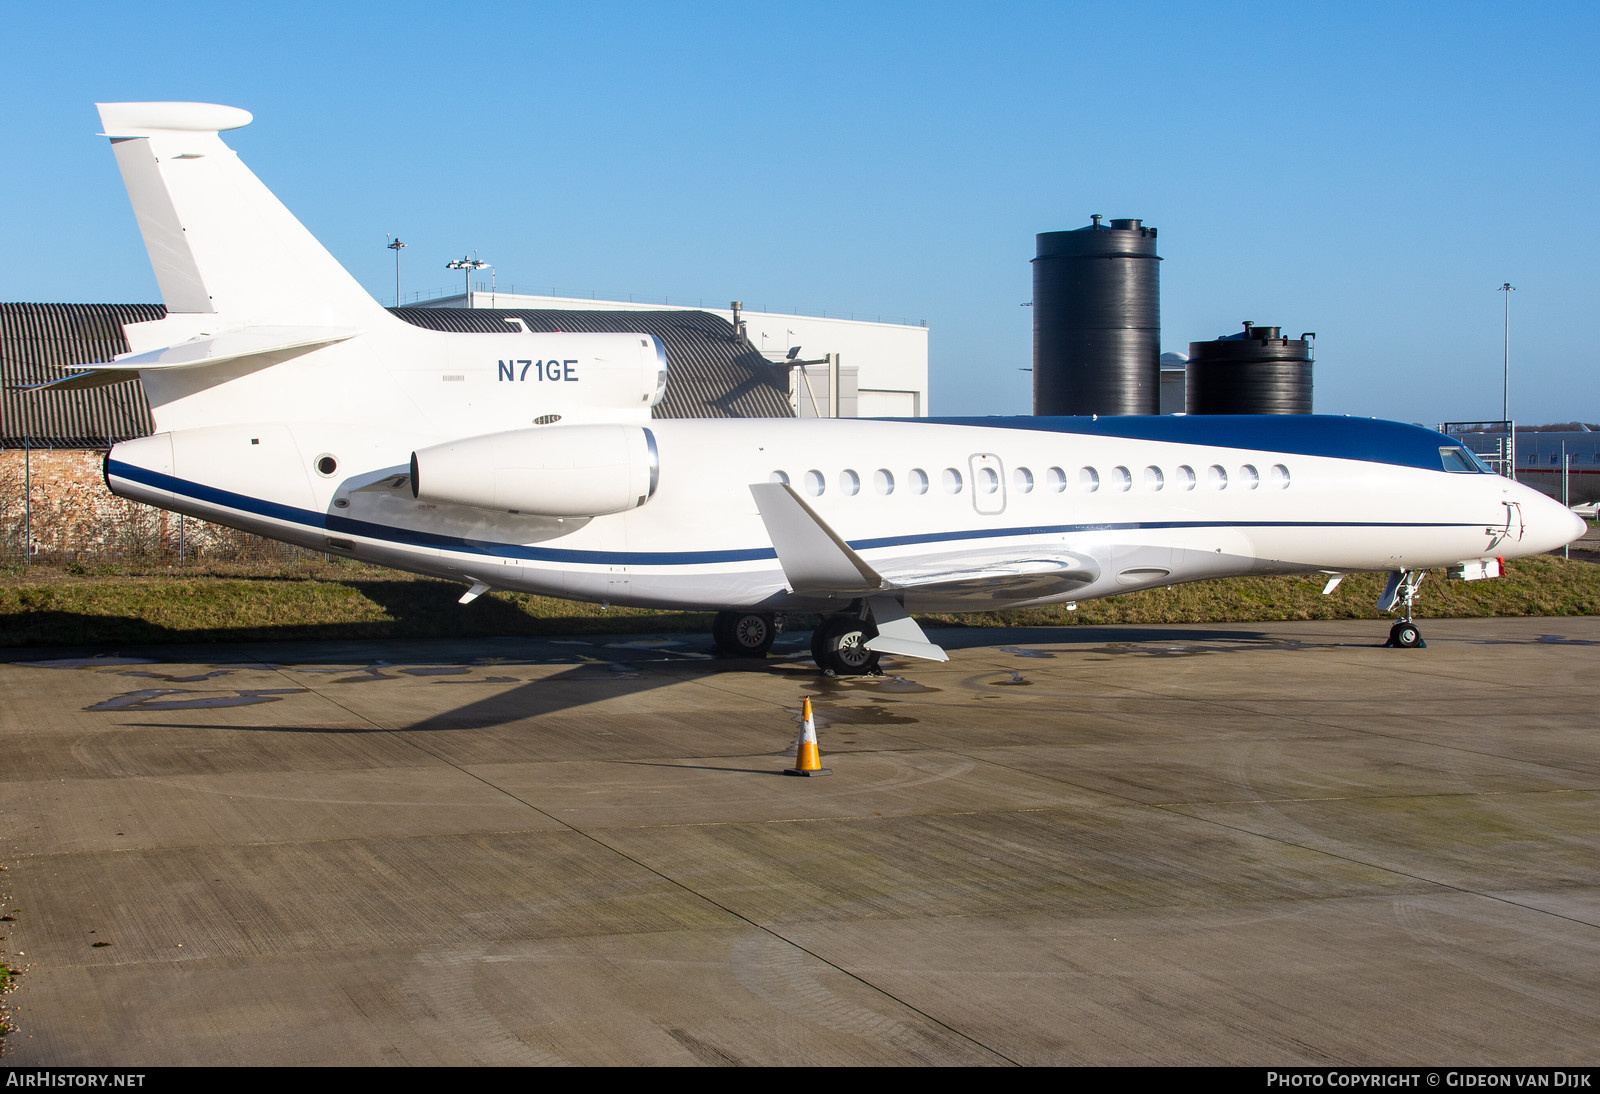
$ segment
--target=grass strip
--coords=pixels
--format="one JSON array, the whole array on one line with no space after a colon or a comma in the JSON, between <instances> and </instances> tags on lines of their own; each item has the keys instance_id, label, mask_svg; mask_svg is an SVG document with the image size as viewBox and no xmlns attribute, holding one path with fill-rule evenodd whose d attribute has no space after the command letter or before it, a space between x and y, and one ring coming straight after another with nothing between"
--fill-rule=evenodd
<instances>
[{"instance_id":1,"label":"grass strip","mask_svg":"<svg viewBox=\"0 0 1600 1094\"><path fill-rule=\"evenodd\" d=\"M463 585L378 568L337 562L270 573L239 567L165 573L140 572L134 567L95 571L33 568L0 580L0 647L93 646L179 642L317 640L703 631L710 627L707 613L612 608L496 590L465 607L456 603ZM924 624L980 626L1051 626L1381 618L1375 607L1383 575L1359 574L1348 577L1332 595L1320 594L1326 578L1320 575L1231 578L1158 588L1082 603L1073 611L1063 606L968 614L920 613ZM1437 570L1424 583L1418 604L1419 617L1600 615L1600 564L1545 556L1512 562L1502 579L1451 583ZM796 615L791 625L809 628L815 617Z\"/></svg>"}]
</instances>

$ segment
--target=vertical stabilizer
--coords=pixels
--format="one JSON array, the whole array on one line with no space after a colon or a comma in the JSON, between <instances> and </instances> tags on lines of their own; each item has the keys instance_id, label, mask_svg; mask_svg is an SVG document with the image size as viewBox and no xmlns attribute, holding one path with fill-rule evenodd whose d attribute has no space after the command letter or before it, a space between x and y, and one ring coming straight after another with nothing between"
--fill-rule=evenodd
<instances>
[{"instance_id":1,"label":"vertical stabilizer","mask_svg":"<svg viewBox=\"0 0 1600 1094\"><path fill-rule=\"evenodd\" d=\"M210 103L99 103L101 121L113 147L166 306L173 315L216 313L228 326L276 324L344 326L375 324L390 318L221 140L218 132L248 125L252 116L244 110Z\"/></svg>"}]
</instances>

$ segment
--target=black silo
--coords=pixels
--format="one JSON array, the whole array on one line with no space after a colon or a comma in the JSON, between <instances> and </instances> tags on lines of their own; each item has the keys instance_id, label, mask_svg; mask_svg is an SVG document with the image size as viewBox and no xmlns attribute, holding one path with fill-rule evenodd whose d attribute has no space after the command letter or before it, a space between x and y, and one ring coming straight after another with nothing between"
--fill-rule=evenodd
<instances>
[{"instance_id":1,"label":"black silo","mask_svg":"<svg viewBox=\"0 0 1600 1094\"><path fill-rule=\"evenodd\" d=\"M1282 337L1278 327L1260 327L1247 322L1242 333L1203 342L1190 342L1186 373L1186 412L1192 414L1312 414L1313 334L1296 339Z\"/></svg>"},{"instance_id":2,"label":"black silo","mask_svg":"<svg viewBox=\"0 0 1600 1094\"><path fill-rule=\"evenodd\" d=\"M1124 415L1160 413L1159 341L1160 331L1157 231L1135 219L1113 219L1107 227L1096 214L1091 225L1077 230L1039 233L1033 271L1034 369L1034 414L1039 415Z\"/></svg>"}]
</instances>

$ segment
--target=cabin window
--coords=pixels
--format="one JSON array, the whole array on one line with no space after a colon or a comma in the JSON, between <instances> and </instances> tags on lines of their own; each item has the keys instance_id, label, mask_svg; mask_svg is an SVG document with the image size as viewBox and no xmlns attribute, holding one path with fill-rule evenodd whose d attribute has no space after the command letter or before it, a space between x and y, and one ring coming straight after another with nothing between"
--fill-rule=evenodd
<instances>
[{"instance_id":1,"label":"cabin window","mask_svg":"<svg viewBox=\"0 0 1600 1094\"><path fill-rule=\"evenodd\" d=\"M963 479L961 473L956 468L948 468L943 471L942 479L943 487L946 492L953 495L961 492L963 488Z\"/></svg>"},{"instance_id":2,"label":"cabin window","mask_svg":"<svg viewBox=\"0 0 1600 1094\"><path fill-rule=\"evenodd\" d=\"M1050 491L1059 493L1065 491L1067 484L1066 474L1061 467L1050 467L1046 474L1046 481Z\"/></svg>"},{"instance_id":3,"label":"cabin window","mask_svg":"<svg viewBox=\"0 0 1600 1094\"><path fill-rule=\"evenodd\" d=\"M1260 483L1259 471L1252 465L1247 464L1240 467L1240 482L1246 488L1252 490L1256 489Z\"/></svg>"},{"instance_id":4,"label":"cabin window","mask_svg":"<svg viewBox=\"0 0 1600 1094\"><path fill-rule=\"evenodd\" d=\"M1161 491L1165 484L1164 474L1159 467L1152 465L1146 467L1144 471L1144 487L1153 492Z\"/></svg>"},{"instance_id":5,"label":"cabin window","mask_svg":"<svg viewBox=\"0 0 1600 1094\"><path fill-rule=\"evenodd\" d=\"M806 472L805 483L807 493L813 496L819 496L824 493L826 486L825 477L819 470L813 469Z\"/></svg>"},{"instance_id":6,"label":"cabin window","mask_svg":"<svg viewBox=\"0 0 1600 1094\"><path fill-rule=\"evenodd\" d=\"M1286 489L1290 483L1290 472L1284 464L1275 464L1269 472L1269 481L1272 486L1278 489Z\"/></svg>"},{"instance_id":7,"label":"cabin window","mask_svg":"<svg viewBox=\"0 0 1600 1094\"><path fill-rule=\"evenodd\" d=\"M780 470L775 470L769 476L769 482L786 485L789 483L789 478L785 472Z\"/></svg>"},{"instance_id":8,"label":"cabin window","mask_svg":"<svg viewBox=\"0 0 1600 1094\"><path fill-rule=\"evenodd\" d=\"M1132 478L1128 468L1119 465L1113 468L1110 474L1109 483L1112 488L1120 492L1126 492L1131 488Z\"/></svg>"},{"instance_id":9,"label":"cabin window","mask_svg":"<svg viewBox=\"0 0 1600 1094\"><path fill-rule=\"evenodd\" d=\"M1033 489L1034 481L1031 471L1027 468L1019 467L1013 470L1013 489L1020 493L1029 493Z\"/></svg>"},{"instance_id":10,"label":"cabin window","mask_svg":"<svg viewBox=\"0 0 1600 1094\"><path fill-rule=\"evenodd\" d=\"M841 491L847 496L856 496L860 490L860 478L855 471L847 469L840 473L839 482Z\"/></svg>"},{"instance_id":11,"label":"cabin window","mask_svg":"<svg viewBox=\"0 0 1600 1094\"><path fill-rule=\"evenodd\" d=\"M913 492L919 495L927 493L929 488L929 477L925 471L919 468L910 471L910 481Z\"/></svg>"},{"instance_id":12,"label":"cabin window","mask_svg":"<svg viewBox=\"0 0 1600 1094\"><path fill-rule=\"evenodd\" d=\"M1211 465L1207 471L1207 484L1211 489L1221 490L1226 488L1228 483L1228 476L1226 470L1220 465Z\"/></svg>"},{"instance_id":13,"label":"cabin window","mask_svg":"<svg viewBox=\"0 0 1600 1094\"><path fill-rule=\"evenodd\" d=\"M1100 479L1097 469L1090 467L1081 467L1079 473L1079 486L1086 493L1094 493L1099 489Z\"/></svg>"},{"instance_id":14,"label":"cabin window","mask_svg":"<svg viewBox=\"0 0 1600 1094\"><path fill-rule=\"evenodd\" d=\"M981 493L987 495L994 494L999 488L999 476L993 468L987 467L979 467L975 473L975 487Z\"/></svg>"},{"instance_id":15,"label":"cabin window","mask_svg":"<svg viewBox=\"0 0 1600 1094\"><path fill-rule=\"evenodd\" d=\"M1194 489L1197 481L1194 469L1186 465L1180 465L1175 472L1175 484L1182 490L1189 491Z\"/></svg>"},{"instance_id":16,"label":"cabin window","mask_svg":"<svg viewBox=\"0 0 1600 1094\"><path fill-rule=\"evenodd\" d=\"M877 493L886 496L893 493L895 486L894 475L886 469L878 469L874 475L874 485Z\"/></svg>"}]
</instances>

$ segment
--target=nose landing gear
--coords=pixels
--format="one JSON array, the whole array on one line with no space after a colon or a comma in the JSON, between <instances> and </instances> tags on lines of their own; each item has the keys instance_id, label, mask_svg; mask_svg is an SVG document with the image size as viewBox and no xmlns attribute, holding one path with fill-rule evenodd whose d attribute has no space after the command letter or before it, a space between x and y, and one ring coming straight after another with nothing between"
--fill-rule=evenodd
<instances>
[{"instance_id":1,"label":"nose landing gear","mask_svg":"<svg viewBox=\"0 0 1600 1094\"><path fill-rule=\"evenodd\" d=\"M1392 626L1386 646L1396 648L1425 648L1426 644L1412 618L1412 610L1418 586L1426 575L1426 571L1399 570L1391 573L1383 594L1379 598L1378 606L1381 611L1394 610L1398 603L1402 618Z\"/></svg>"}]
</instances>

